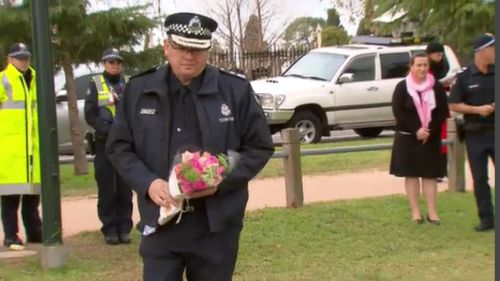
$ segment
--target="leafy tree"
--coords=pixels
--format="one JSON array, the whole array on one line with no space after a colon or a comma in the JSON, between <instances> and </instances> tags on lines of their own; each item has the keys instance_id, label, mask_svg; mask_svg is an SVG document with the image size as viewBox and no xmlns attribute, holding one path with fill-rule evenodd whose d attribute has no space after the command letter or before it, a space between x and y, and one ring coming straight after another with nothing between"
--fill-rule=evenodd
<instances>
[{"instance_id":1,"label":"leafy tree","mask_svg":"<svg viewBox=\"0 0 500 281\"><path fill-rule=\"evenodd\" d=\"M316 29L318 25L322 26L325 24L325 20L321 18L307 17L301 17L294 20L291 24L286 27L284 34L284 40L286 41L286 45L289 46L294 43L296 47L302 47L306 46L309 47L314 40Z\"/></svg>"},{"instance_id":2,"label":"leafy tree","mask_svg":"<svg viewBox=\"0 0 500 281\"><path fill-rule=\"evenodd\" d=\"M86 158L84 150L82 130L78 115L75 81L73 71L73 65L92 62L99 62L103 50L112 46L117 48L138 45L144 37L149 29L155 26L156 21L145 16L142 12L146 6L137 6L119 9L112 9L89 14L86 10L88 4L87 0L60 0L51 2L50 15L52 34L54 64L64 70L66 80L68 100L68 106L73 149L75 160L75 174L84 174L88 172ZM4 46L16 41L21 41L31 44L31 29L28 5L15 9L0 9L0 45Z\"/></svg>"},{"instance_id":3,"label":"leafy tree","mask_svg":"<svg viewBox=\"0 0 500 281\"><path fill-rule=\"evenodd\" d=\"M258 17L255 15L251 15L246 25L242 45L245 51L261 51L265 48L265 44L262 40L260 29L261 27Z\"/></svg>"},{"instance_id":4,"label":"leafy tree","mask_svg":"<svg viewBox=\"0 0 500 281\"><path fill-rule=\"evenodd\" d=\"M340 20L339 15L336 9L332 8L327 10L327 15L326 26L340 26Z\"/></svg>"},{"instance_id":5,"label":"leafy tree","mask_svg":"<svg viewBox=\"0 0 500 281\"><path fill-rule=\"evenodd\" d=\"M328 26L322 30L322 41L324 46L327 46L343 44L349 43L350 38L346 31L341 27L335 26Z\"/></svg>"},{"instance_id":6,"label":"leafy tree","mask_svg":"<svg viewBox=\"0 0 500 281\"><path fill-rule=\"evenodd\" d=\"M451 45L461 58L470 56L472 42L477 35L486 32L494 32L495 8L495 1L473 0L422 0L418 1L408 0L388 0L384 1L379 1L379 6L375 11L378 16L385 12L393 9L397 11L401 10L407 12L404 16L387 26L386 29L393 29L403 23L411 23L415 26L417 34L424 35L432 35L437 37L441 41L446 44Z\"/></svg>"}]
</instances>

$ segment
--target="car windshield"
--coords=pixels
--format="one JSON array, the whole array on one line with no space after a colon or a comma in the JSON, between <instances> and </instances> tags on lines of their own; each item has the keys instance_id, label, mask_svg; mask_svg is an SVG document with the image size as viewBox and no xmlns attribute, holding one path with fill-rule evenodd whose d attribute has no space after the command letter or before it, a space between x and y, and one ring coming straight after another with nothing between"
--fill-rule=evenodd
<instances>
[{"instance_id":1,"label":"car windshield","mask_svg":"<svg viewBox=\"0 0 500 281\"><path fill-rule=\"evenodd\" d=\"M317 52L309 52L309 53L300 58L297 62L292 65L282 76L290 76L311 79L326 81L330 81L343 63L346 60L347 56L338 54Z\"/></svg>"}]
</instances>

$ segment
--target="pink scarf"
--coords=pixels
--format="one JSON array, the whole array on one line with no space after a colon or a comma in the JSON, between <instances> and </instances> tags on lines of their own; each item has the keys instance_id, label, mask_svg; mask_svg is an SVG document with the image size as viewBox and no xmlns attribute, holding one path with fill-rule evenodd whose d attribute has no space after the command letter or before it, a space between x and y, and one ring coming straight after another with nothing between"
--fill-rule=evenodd
<instances>
[{"instance_id":1,"label":"pink scarf","mask_svg":"<svg viewBox=\"0 0 500 281\"><path fill-rule=\"evenodd\" d=\"M412 98L418 114L421 124L423 128L428 128L429 124L431 120L431 112L436 106L435 94L433 88L435 81L434 76L428 73L425 80L423 83L419 84L415 81L413 77L410 72L405 78L407 87L407 91ZM420 96L417 92L421 93Z\"/></svg>"}]
</instances>

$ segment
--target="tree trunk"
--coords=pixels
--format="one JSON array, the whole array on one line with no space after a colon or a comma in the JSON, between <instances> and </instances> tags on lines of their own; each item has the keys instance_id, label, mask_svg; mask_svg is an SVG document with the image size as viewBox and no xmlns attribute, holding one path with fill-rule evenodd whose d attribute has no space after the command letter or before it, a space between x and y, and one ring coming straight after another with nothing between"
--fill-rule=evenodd
<instances>
[{"instance_id":1,"label":"tree trunk","mask_svg":"<svg viewBox=\"0 0 500 281\"><path fill-rule=\"evenodd\" d=\"M82 127L80 122L78 109L77 105L76 86L74 75L71 63L67 61L63 61L62 65L65 75L66 80L68 108L71 140L72 144L74 159L74 171L76 175L88 174L88 167L83 139Z\"/></svg>"}]
</instances>

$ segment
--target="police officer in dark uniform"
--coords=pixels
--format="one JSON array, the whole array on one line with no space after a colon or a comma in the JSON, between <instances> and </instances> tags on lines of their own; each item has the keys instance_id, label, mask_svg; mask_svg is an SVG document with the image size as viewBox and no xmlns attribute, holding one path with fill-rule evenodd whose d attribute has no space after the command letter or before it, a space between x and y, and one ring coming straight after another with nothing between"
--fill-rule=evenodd
<instances>
[{"instance_id":1,"label":"police officer in dark uniform","mask_svg":"<svg viewBox=\"0 0 500 281\"><path fill-rule=\"evenodd\" d=\"M494 137L495 102L494 91L495 38L489 34L484 34L477 38L474 43L474 62L467 67L464 71L458 74L456 82L451 91L449 99L450 109L453 111L464 114L465 125L464 126L466 147L474 184L474 191L480 220L480 224L474 228L478 231L486 231L494 228L494 215L490 187L488 183L488 156L494 161L495 150Z\"/></svg>"},{"instance_id":2,"label":"police officer in dark uniform","mask_svg":"<svg viewBox=\"0 0 500 281\"><path fill-rule=\"evenodd\" d=\"M168 65L150 70L132 78L129 82L107 142L107 152L116 169L137 193L141 218L140 227L142 237L139 251L143 260L143 280L181 280L184 271L188 280L219 281L231 280L236 261L240 231L248 197L248 182L264 167L274 150L268 126L262 110L255 98L249 82L244 79L207 64L208 50L211 45L211 33L217 29L216 21L202 15L189 13L175 13L165 19L167 37L164 43L164 52L168 60ZM162 226L158 224L160 206L166 207L179 204L167 191L167 182L175 154L187 151L207 151L214 154L226 153L230 150L237 151L240 156L239 162L227 177L213 190L193 194L187 203L191 206L182 216L178 224L175 218Z\"/></svg>"},{"instance_id":3,"label":"police officer in dark uniform","mask_svg":"<svg viewBox=\"0 0 500 281\"><path fill-rule=\"evenodd\" d=\"M102 62L105 70L102 74L94 75L90 83L87 95L85 101L85 118L88 124L95 129L95 141L94 145L95 157L94 161L95 177L98 187L98 215L100 220L103 224L101 230L105 237L105 243L115 245L121 243L127 244L131 242L130 233L132 226L132 191L118 175L109 160L105 151L105 145L109 130L114 120L115 112L115 107L123 97L125 85L125 80L122 74L123 63L123 59L116 48L111 48L104 51L102 58Z\"/></svg>"}]
</instances>

